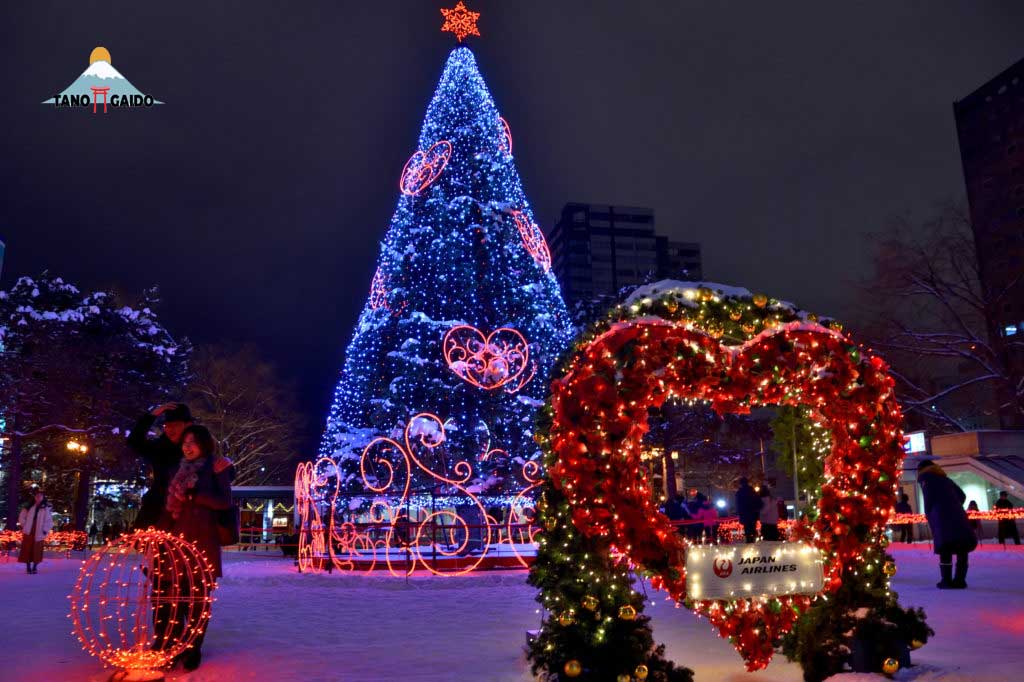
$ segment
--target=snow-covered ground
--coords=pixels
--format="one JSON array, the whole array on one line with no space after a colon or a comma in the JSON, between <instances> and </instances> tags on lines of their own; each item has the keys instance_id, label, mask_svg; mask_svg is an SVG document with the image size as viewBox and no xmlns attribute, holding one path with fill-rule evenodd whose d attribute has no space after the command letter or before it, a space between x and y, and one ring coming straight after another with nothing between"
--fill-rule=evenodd
<instances>
[{"instance_id":1,"label":"snow-covered ground","mask_svg":"<svg viewBox=\"0 0 1024 682\"><path fill-rule=\"evenodd\" d=\"M230 553L217 596L201 669L187 676L179 668L169 678L189 681L282 680L366 682L485 680L489 682L524 682L531 679L522 649L526 630L539 625L533 589L526 585L524 571L503 571L454 578L418 577L405 581L378 575L298 575L288 560ZM897 679L924 682L991 682L1021 679L1024 665L1024 552L988 546L973 554L968 591L937 591L937 562L926 546L896 546L894 551L899 571L893 582L905 604L924 606L937 636L926 647L914 653L915 668L898 673ZM21 564L0 562L0 612L3 622L4 657L0 658L0 680L104 681L110 674L84 652L70 633L67 598L80 562L48 557L35 577L26 575ZM766 671L747 675L733 649L693 615L652 594L655 605L647 608L654 621L656 639L666 643L671 658L696 670L697 681L750 682L800 682L800 669L778 656ZM845 682L882 678L848 674L839 677Z\"/></svg>"}]
</instances>

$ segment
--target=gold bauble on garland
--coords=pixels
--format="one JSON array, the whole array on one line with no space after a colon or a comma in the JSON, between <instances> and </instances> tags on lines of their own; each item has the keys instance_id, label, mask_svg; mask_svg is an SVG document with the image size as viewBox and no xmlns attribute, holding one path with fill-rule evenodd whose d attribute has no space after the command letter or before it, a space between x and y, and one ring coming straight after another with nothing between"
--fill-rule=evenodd
<instances>
[{"instance_id":1,"label":"gold bauble on garland","mask_svg":"<svg viewBox=\"0 0 1024 682\"><path fill-rule=\"evenodd\" d=\"M582 604L585 609L592 611L596 611L599 605L599 601L598 598L592 595L587 595L582 599Z\"/></svg>"},{"instance_id":2,"label":"gold bauble on garland","mask_svg":"<svg viewBox=\"0 0 1024 682\"><path fill-rule=\"evenodd\" d=\"M920 648L924 646L924 642L920 640L915 639L911 641L910 647L915 650Z\"/></svg>"},{"instance_id":3,"label":"gold bauble on garland","mask_svg":"<svg viewBox=\"0 0 1024 682\"><path fill-rule=\"evenodd\" d=\"M637 615L636 609L631 605L627 604L620 607L619 610L618 615L621 620L631 621L635 619Z\"/></svg>"},{"instance_id":4,"label":"gold bauble on garland","mask_svg":"<svg viewBox=\"0 0 1024 682\"><path fill-rule=\"evenodd\" d=\"M624 673L618 675L615 682L631 682L632 678L629 674Z\"/></svg>"},{"instance_id":5,"label":"gold bauble on garland","mask_svg":"<svg viewBox=\"0 0 1024 682\"><path fill-rule=\"evenodd\" d=\"M578 660L573 659L566 662L563 669L566 675L571 678L578 677L582 672L582 666Z\"/></svg>"},{"instance_id":6,"label":"gold bauble on garland","mask_svg":"<svg viewBox=\"0 0 1024 682\"><path fill-rule=\"evenodd\" d=\"M634 672L634 676L640 680L643 680L647 678L649 673L647 665L641 664L635 668Z\"/></svg>"},{"instance_id":7,"label":"gold bauble on garland","mask_svg":"<svg viewBox=\"0 0 1024 682\"><path fill-rule=\"evenodd\" d=\"M572 610L568 610L561 613L558 617L558 622L563 626L568 626L572 625L575 621L574 613Z\"/></svg>"},{"instance_id":8,"label":"gold bauble on garland","mask_svg":"<svg viewBox=\"0 0 1024 682\"><path fill-rule=\"evenodd\" d=\"M754 304L759 308L765 308L767 305L769 300L767 296L763 294L754 294L752 298Z\"/></svg>"},{"instance_id":9,"label":"gold bauble on garland","mask_svg":"<svg viewBox=\"0 0 1024 682\"><path fill-rule=\"evenodd\" d=\"M890 657L885 659L882 665L882 670L886 675L890 675L894 674L899 670L900 666L898 660Z\"/></svg>"},{"instance_id":10,"label":"gold bauble on garland","mask_svg":"<svg viewBox=\"0 0 1024 682\"><path fill-rule=\"evenodd\" d=\"M888 577L892 577L897 573L897 569L896 565L894 561L887 561L883 566L883 573Z\"/></svg>"}]
</instances>

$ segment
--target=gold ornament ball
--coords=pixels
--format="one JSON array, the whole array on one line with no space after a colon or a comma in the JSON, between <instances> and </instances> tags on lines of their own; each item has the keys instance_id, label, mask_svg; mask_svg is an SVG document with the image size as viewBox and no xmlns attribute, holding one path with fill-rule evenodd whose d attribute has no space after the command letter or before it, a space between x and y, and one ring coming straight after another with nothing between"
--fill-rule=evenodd
<instances>
[{"instance_id":1,"label":"gold ornament ball","mask_svg":"<svg viewBox=\"0 0 1024 682\"><path fill-rule=\"evenodd\" d=\"M767 306L769 300L767 296L763 294L754 294L752 299L754 304L759 308L763 308Z\"/></svg>"},{"instance_id":2,"label":"gold ornament ball","mask_svg":"<svg viewBox=\"0 0 1024 682\"><path fill-rule=\"evenodd\" d=\"M894 674L898 671L900 666L898 661L894 658L886 658L882 665L882 670L885 674L890 675Z\"/></svg>"},{"instance_id":3,"label":"gold ornament ball","mask_svg":"<svg viewBox=\"0 0 1024 682\"><path fill-rule=\"evenodd\" d=\"M887 561L883 566L883 573L888 577L892 577L897 573L897 569L896 564L892 561Z\"/></svg>"},{"instance_id":4,"label":"gold ornament ball","mask_svg":"<svg viewBox=\"0 0 1024 682\"><path fill-rule=\"evenodd\" d=\"M746 322L741 325L742 330L746 333L753 334L757 329L757 325L752 322Z\"/></svg>"},{"instance_id":5,"label":"gold ornament ball","mask_svg":"<svg viewBox=\"0 0 1024 682\"><path fill-rule=\"evenodd\" d=\"M636 609L631 605L627 604L620 607L618 615L621 620L631 621L635 619L637 615Z\"/></svg>"},{"instance_id":6,"label":"gold ornament ball","mask_svg":"<svg viewBox=\"0 0 1024 682\"><path fill-rule=\"evenodd\" d=\"M616 679L617 681L618 682L631 682L632 679L630 675L628 674L623 673L623 674L618 675Z\"/></svg>"},{"instance_id":7,"label":"gold ornament ball","mask_svg":"<svg viewBox=\"0 0 1024 682\"><path fill-rule=\"evenodd\" d=\"M920 648L924 646L924 642L920 640L915 639L910 643L911 648L915 650Z\"/></svg>"},{"instance_id":8,"label":"gold ornament ball","mask_svg":"<svg viewBox=\"0 0 1024 682\"><path fill-rule=\"evenodd\" d=\"M599 607L599 601L594 595L588 595L583 598L582 603L583 607L588 610L594 611Z\"/></svg>"},{"instance_id":9,"label":"gold ornament ball","mask_svg":"<svg viewBox=\"0 0 1024 682\"><path fill-rule=\"evenodd\" d=\"M557 527L557 519L553 517L547 517L544 523L545 530L552 531Z\"/></svg>"},{"instance_id":10,"label":"gold ornament ball","mask_svg":"<svg viewBox=\"0 0 1024 682\"><path fill-rule=\"evenodd\" d=\"M729 315L730 319L734 321L738 321L742 318L743 314L741 310L735 309L730 311Z\"/></svg>"},{"instance_id":11,"label":"gold ornament ball","mask_svg":"<svg viewBox=\"0 0 1024 682\"><path fill-rule=\"evenodd\" d=\"M558 622L563 626L567 626L572 625L575 621L574 614L571 610L561 613L558 617Z\"/></svg>"},{"instance_id":12,"label":"gold ornament ball","mask_svg":"<svg viewBox=\"0 0 1024 682\"><path fill-rule=\"evenodd\" d=\"M710 289L702 287L697 289L697 298L699 301L703 301L707 302L712 300L714 296L714 292Z\"/></svg>"},{"instance_id":13,"label":"gold ornament ball","mask_svg":"<svg viewBox=\"0 0 1024 682\"><path fill-rule=\"evenodd\" d=\"M720 322L712 321L707 324L706 332L712 337L715 338L720 338L724 333L724 327Z\"/></svg>"},{"instance_id":14,"label":"gold ornament ball","mask_svg":"<svg viewBox=\"0 0 1024 682\"><path fill-rule=\"evenodd\" d=\"M634 671L634 676L639 679L643 680L647 678L649 673L647 666L643 664L639 664Z\"/></svg>"},{"instance_id":15,"label":"gold ornament ball","mask_svg":"<svg viewBox=\"0 0 1024 682\"><path fill-rule=\"evenodd\" d=\"M819 316L813 313L809 313L807 316L807 319L809 322L816 323L819 321Z\"/></svg>"},{"instance_id":16,"label":"gold ornament ball","mask_svg":"<svg viewBox=\"0 0 1024 682\"><path fill-rule=\"evenodd\" d=\"M578 677L582 672L582 667L579 661L575 659L567 661L563 668L566 675L571 678Z\"/></svg>"},{"instance_id":17,"label":"gold ornament ball","mask_svg":"<svg viewBox=\"0 0 1024 682\"><path fill-rule=\"evenodd\" d=\"M836 332L840 332L843 330L843 326L840 322L833 320L828 323L828 328Z\"/></svg>"}]
</instances>

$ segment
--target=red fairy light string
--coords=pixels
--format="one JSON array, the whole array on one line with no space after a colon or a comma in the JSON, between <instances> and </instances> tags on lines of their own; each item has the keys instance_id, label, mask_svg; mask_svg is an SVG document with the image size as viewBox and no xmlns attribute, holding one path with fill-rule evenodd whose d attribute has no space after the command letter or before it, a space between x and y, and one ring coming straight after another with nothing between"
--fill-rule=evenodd
<instances>
[{"instance_id":1,"label":"red fairy light string","mask_svg":"<svg viewBox=\"0 0 1024 682\"><path fill-rule=\"evenodd\" d=\"M652 584L665 588L676 602L685 599L685 541L655 505L642 459L649 407L660 407L669 397L710 401L717 413L745 413L760 405L806 405L832 434L833 447L826 459L827 478L818 501L818 517L813 523L797 522L791 531L794 538L811 544L823 553L827 593L840 587L844 566L856 566L869 545L879 543L895 501L898 474L903 457L900 411L884 361L860 352L841 334L808 322L775 326L738 347L725 347L715 338L685 323L637 321L617 323L577 354L567 374L552 385L553 422L549 439L556 461L549 472L550 480L567 495L574 525L585 535L600 537L621 550L628 560L653 574ZM776 597L782 609L770 609L767 600L694 601L694 611L708 618L723 636L731 637L750 670L765 668L772 656L774 643L812 603L809 595Z\"/></svg>"},{"instance_id":2,"label":"red fairy light string","mask_svg":"<svg viewBox=\"0 0 1024 682\"><path fill-rule=\"evenodd\" d=\"M452 144L446 140L442 140L434 144L427 152L419 151L415 152L406 163L401 174L399 186L402 193L409 196L416 196L421 193L441 175L452 155Z\"/></svg>"},{"instance_id":3,"label":"red fairy light string","mask_svg":"<svg viewBox=\"0 0 1024 682\"><path fill-rule=\"evenodd\" d=\"M162 669L187 649L204 630L210 617L215 581L212 567L204 553L191 543L170 533L151 529L126 534L100 548L84 562L70 596L73 631L87 652L109 665L146 679L140 672ZM166 632L157 633L152 624L157 613L168 624Z\"/></svg>"},{"instance_id":4,"label":"red fairy light string","mask_svg":"<svg viewBox=\"0 0 1024 682\"><path fill-rule=\"evenodd\" d=\"M501 150L509 154L512 154L512 137L509 124L507 122L503 117L499 117L499 121L501 122L503 128L504 140L500 145Z\"/></svg>"},{"instance_id":5,"label":"red fairy light string","mask_svg":"<svg viewBox=\"0 0 1024 682\"><path fill-rule=\"evenodd\" d=\"M451 371L468 383L482 389L493 390L509 384L519 378L529 365L529 346L524 336L515 329L503 327L486 334L471 325L458 325L447 331L442 344L444 357ZM521 382L508 392L518 391L527 382Z\"/></svg>"},{"instance_id":6,"label":"red fairy light string","mask_svg":"<svg viewBox=\"0 0 1024 682\"><path fill-rule=\"evenodd\" d=\"M537 225L529 221L521 211L513 211L512 216L519 232L525 249L547 273L551 267L551 255L543 233Z\"/></svg>"},{"instance_id":7,"label":"red fairy light string","mask_svg":"<svg viewBox=\"0 0 1024 682\"><path fill-rule=\"evenodd\" d=\"M402 442L382 436L373 440L364 449L360 458L361 481L372 499L368 509L360 511L347 508L338 493L341 471L331 458L322 458L316 463L301 463L296 474L296 500L300 517L299 563L302 571L318 571L327 560L333 569L344 571L374 571L380 565L394 577L403 577L422 569L441 576L463 575L479 568L495 548L508 542L516 562L525 567L529 564L516 545L534 542L538 528L533 527L533 501L528 495L541 481L539 464L528 460L521 470L527 485L511 501L507 522L499 525L469 484L474 474L470 462L458 461L447 475L432 470L418 453L429 453L448 441L444 423L436 414L420 413L407 422ZM410 487L412 470L424 472L437 485L464 500L457 508L426 511L412 504ZM448 568L434 566L434 557L463 558ZM468 554L469 543L479 531L479 554ZM481 462L505 453L500 448L488 449ZM347 519L362 515L369 520L360 524ZM460 511L465 506L475 519ZM443 529L439 538L434 535L439 527Z\"/></svg>"}]
</instances>

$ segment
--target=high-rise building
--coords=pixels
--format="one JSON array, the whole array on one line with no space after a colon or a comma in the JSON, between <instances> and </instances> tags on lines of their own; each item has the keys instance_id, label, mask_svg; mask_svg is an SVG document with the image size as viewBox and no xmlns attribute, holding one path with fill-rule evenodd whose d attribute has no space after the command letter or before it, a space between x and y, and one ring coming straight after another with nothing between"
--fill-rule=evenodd
<instances>
[{"instance_id":1,"label":"high-rise building","mask_svg":"<svg viewBox=\"0 0 1024 682\"><path fill-rule=\"evenodd\" d=\"M1024 58L953 105L982 286L994 300L996 308L988 333L992 339L1024 336L1024 194ZM1010 363L1024 363L1024 354L1005 343L994 343L1006 353L1011 354ZM1016 425L1018 418L1001 413L1001 422L1007 427ZM999 403L1006 404L1009 396L999 395Z\"/></svg>"},{"instance_id":2,"label":"high-rise building","mask_svg":"<svg viewBox=\"0 0 1024 682\"><path fill-rule=\"evenodd\" d=\"M669 241L668 237L656 234L654 212L649 208L578 203L568 203L563 208L560 219L549 231L548 238L553 270L562 286L563 295L567 302L588 301L601 296L615 296L621 288L645 283L655 279L672 278L699 281L702 277L700 244Z\"/></svg>"}]
</instances>

